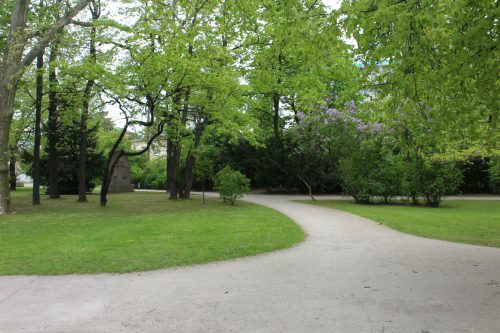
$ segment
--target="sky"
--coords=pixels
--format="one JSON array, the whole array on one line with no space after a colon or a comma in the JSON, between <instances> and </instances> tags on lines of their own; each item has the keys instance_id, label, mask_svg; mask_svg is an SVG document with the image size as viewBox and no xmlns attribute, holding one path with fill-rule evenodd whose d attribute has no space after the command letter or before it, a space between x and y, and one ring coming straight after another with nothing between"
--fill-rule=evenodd
<instances>
[{"instance_id":1,"label":"sky","mask_svg":"<svg viewBox=\"0 0 500 333\"><path fill-rule=\"evenodd\" d=\"M323 3L333 9L337 9L339 8L342 1L343 0L323 0Z\"/></svg>"}]
</instances>

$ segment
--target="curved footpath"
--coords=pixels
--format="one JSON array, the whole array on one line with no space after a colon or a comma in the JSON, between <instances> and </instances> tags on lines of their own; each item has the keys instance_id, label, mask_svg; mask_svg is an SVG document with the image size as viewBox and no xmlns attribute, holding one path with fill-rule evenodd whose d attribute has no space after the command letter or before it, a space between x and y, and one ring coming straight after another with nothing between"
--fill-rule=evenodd
<instances>
[{"instance_id":1,"label":"curved footpath","mask_svg":"<svg viewBox=\"0 0 500 333\"><path fill-rule=\"evenodd\" d=\"M500 332L500 249L458 244L406 235L360 217L326 208L291 202L299 197L251 195L246 200L274 208L293 218L308 234L306 241L293 248L252 257L189 267L128 274L0 277L0 332L315 332L412 332L419 333L454 332Z\"/></svg>"}]
</instances>

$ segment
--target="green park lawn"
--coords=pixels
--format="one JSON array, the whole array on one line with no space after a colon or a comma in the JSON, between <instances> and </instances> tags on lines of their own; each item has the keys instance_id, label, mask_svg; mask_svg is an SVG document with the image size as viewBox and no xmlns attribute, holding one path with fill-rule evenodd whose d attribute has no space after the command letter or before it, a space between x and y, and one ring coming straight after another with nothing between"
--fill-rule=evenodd
<instances>
[{"instance_id":1,"label":"green park lawn","mask_svg":"<svg viewBox=\"0 0 500 333\"><path fill-rule=\"evenodd\" d=\"M337 209L361 216L376 221L396 230L419 236L456 242L496 247L500 247L500 201L467 201L463 200L443 201L441 208L431 208L420 206L371 204L367 205L357 204L351 201L333 200L319 200L314 202L310 201L301 201L303 202Z\"/></svg>"},{"instance_id":2,"label":"green park lawn","mask_svg":"<svg viewBox=\"0 0 500 333\"><path fill-rule=\"evenodd\" d=\"M43 199L41 206L33 207L30 203L31 192L25 188L12 193L13 201L17 213L9 216L0 216L0 275L35 274L44 275L78 273L123 272L139 271L203 263L253 255L291 246L305 239L303 231L285 215L265 207L239 201L236 206L225 206L220 200L209 199L205 205L198 199L170 201L164 193L139 193L109 195L108 208L99 208L97 195L89 195L89 203L76 203L76 196L65 196L57 200Z\"/></svg>"}]
</instances>

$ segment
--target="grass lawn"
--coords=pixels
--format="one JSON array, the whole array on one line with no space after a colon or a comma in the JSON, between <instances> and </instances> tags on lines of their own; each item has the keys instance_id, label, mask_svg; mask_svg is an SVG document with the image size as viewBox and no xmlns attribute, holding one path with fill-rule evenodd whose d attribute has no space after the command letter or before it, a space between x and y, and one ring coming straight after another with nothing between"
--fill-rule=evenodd
<instances>
[{"instance_id":1,"label":"grass lawn","mask_svg":"<svg viewBox=\"0 0 500 333\"><path fill-rule=\"evenodd\" d=\"M470 201L460 200L443 202L441 208L431 208L419 206L370 204L366 205L357 204L351 201L331 200L319 200L314 202L310 201L300 201L308 203L332 208L355 214L381 223L399 231L419 236L457 242L496 247L500 247L500 201Z\"/></svg>"},{"instance_id":2,"label":"grass lawn","mask_svg":"<svg viewBox=\"0 0 500 333\"><path fill-rule=\"evenodd\" d=\"M42 205L34 208L30 203L31 190L21 189L12 194L16 215L0 216L0 275L29 274L49 275L54 274L140 271L208 262L247 256L291 246L305 239L301 228L284 215L268 208L240 201L234 206L225 206L220 200L209 199L204 206L200 199L169 201L164 193L135 193L110 195L107 208L98 207L98 195L89 195L89 203L76 203L76 196L66 196L56 200L42 199Z\"/></svg>"}]
</instances>

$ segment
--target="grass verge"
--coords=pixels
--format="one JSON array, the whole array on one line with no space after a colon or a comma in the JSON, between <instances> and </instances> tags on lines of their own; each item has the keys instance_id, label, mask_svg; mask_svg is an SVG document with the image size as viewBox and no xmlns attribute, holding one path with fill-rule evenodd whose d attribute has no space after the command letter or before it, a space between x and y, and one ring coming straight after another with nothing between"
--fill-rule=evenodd
<instances>
[{"instance_id":1,"label":"grass verge","mask_svg":"<svg viewBox=\"0 0 500 333\"><path fill-rule=\"evenodd\" d=\"M310 201L300 201L306 203L333 208L355 214L376 221L399 231L419 236L456 242L495 247L500 247L500 201L476 201L456 200L443 202L440 208L431 208L420 206L371 204L367 205L357 204L351 201L331 200L319 200L314 202Z\"/></svg>"},{"instance_id":2,"label":"grass verge","mask_svg":"<svg viewBox=\"0 0 500 333\"><path fill-rule=\"evenodd\" d=\"M9 216L0 216L0 275L36 274L43 275L76 273L125 272L149 270L209 262L253 255L292 246L304 239L304 232L285 215L268 208L240 201L236 206L229 207L215 199L208 199L206 206L198 199L171 201L162 193L136 193L111 195L107 208L98 208L98 195L89 195L89 203L76 203L76 196L65 196L60 199L43 199L41 206L35 207L30 204L30 190L22 189L13 193L13 200L17 213Z\"/></svg>"}]
</instances>

